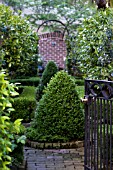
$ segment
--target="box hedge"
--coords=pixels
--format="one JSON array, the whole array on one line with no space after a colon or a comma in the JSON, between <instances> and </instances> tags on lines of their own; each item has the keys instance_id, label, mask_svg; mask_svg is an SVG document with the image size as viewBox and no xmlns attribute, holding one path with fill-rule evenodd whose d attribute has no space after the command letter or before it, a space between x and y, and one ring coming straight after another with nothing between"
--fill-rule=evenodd
<instances>
[{"instance_id":1,"label":"box hedge","mask_svg":"<svg viewBox=\"0 0 113 170\"><path fill-rule=\"evenodd\" d=\"M40 79L39 77L30 77L32 78L18 79L13 79L9 81L12 83L20 83L20 85L25 86L33 86L37 87L39 85Z\"/></svg>"},{"instance_id":2,"label":"box hedge","mask_svg":"<svg viewBox=\"0 0 113 170\"><path fill-rule=\"evenodd\" d=\"M80 100L77 93L75 83L72 78L68 74L63 71L59 71L50 81L50 82L45 90L45 94L44 94L39 102L36 110L36 114L33 123L32 121L32 126L28 130L27 134L28 138L42 142L46 141L49 142L54 142L63 141L61 142L76 140L83 139L84 135L84 116L82 108L81 110Z\"/></svg>"},{"instance_id":3,"label":"box hedge","mask_svg":"<svg viewBox=\"0 0 113 170\"><path fill-rule=\"evenodd\" d=\"M13 108L16 110L14 111L13 111L11 115L11 119L14 120L19 118L23 119L23 122L30 122L31 120L34 116L34 112L36 107L35 92L35 87L27 86L25 86L22 93L21 92L20 96L14 99Z\"/></svg>"}]
</instances>

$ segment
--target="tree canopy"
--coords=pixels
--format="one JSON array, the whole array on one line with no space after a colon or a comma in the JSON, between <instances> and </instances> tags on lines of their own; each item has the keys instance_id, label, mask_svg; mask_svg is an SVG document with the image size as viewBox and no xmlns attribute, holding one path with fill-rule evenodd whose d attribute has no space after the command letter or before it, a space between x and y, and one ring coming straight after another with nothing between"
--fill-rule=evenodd
<instances>
[{"instance_id":1,"label":"tree canopy","mask_svg":"<svg viewBox=\"0 0 113 170\"><path fill-rule=\"evenodd\" d=\"M38 38L35 32L33 32L28 21L24 18L23 18L19 15L14 15L12 10L8 7L4 5L1 4L0 7L0 54L1 64L3 67L8 69L12 76L14 76L14 77L18 75L25 74L28 72L29 72L29 65L31 60L36 56L37 52L37 46Z\"/></svg>"}]
</instances>

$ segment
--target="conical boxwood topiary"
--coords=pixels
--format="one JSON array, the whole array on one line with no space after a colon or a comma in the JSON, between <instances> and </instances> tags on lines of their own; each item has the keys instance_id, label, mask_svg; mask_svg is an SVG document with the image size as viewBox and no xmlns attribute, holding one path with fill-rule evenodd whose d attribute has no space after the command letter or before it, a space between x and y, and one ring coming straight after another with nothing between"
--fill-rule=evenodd
<instances>
[{"instance_id":1,"label":"conical boxwood topiary","mask_svg":"<svg viewBox=\"0 0 113 170\"><path fill-rule=\"evenodd\" d=\"M50 80L53 75L57 73L58 69L54 61L49 61L47 64L45 69L42 75L41 84L42 82L43 86L47 86L47 82L48 84Z\"/></svg>"},{"instance_id":2,"label":"conical boxwood topiary","mask_svg":"<svg viewBox=\"0 0 113 170\"><path fill-rule=\"evenodd\" d=\"M38 102L41 98L43 94L44 87L46 87L52 77L53 75L54 77L54 73L55 75L58 71L57 65L53 62L55 61L49 61L47 64L45 69L42 75L41 81L37 89L36 98Z\"/></svg>"},{"instance_id":3,"label":"conical boxwood topiary","mask_svg":"<svg viewBox=\"0 0 113 170\"><path fill-rule=\"evenodd\" d=\"M50 82L45 90L45 94L42 97L37 107L36 114L34 121L32 124L30 131L28 134L28 138L32 138L34 140L51 142L62 141L69 141L74 140L83 139L84 133L84 116L82 108L81 110L80 102L74 81L68 74L63 71L59 71L50 81Z\"/></svg>"}]
</instances>

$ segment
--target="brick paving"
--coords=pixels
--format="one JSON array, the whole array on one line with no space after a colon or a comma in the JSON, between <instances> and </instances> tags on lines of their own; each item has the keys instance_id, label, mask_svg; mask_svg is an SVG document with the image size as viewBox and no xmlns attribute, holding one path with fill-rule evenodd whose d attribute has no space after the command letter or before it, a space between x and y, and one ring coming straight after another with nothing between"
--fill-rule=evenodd
<instances>
[{"instance_id":1,"label":"brick paving","mask_svg":"<svg viewBox=\"0 0 113 170\"><path fill-rule=\"evenodd\" d=\"M26 170L84 170L83 163L84 165L84 149L83 147L74 149L40 149L36 149L29 147L25 147L24 150L24 155L26 162Z\"/></svg>"}]
</instances>

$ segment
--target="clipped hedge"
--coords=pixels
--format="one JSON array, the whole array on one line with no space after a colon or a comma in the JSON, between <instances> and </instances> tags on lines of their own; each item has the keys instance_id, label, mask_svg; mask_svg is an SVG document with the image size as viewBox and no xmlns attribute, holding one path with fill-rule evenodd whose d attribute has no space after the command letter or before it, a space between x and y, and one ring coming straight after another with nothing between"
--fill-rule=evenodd
<instances>
[{"instance_id":1,"label":"clipped hedge","mask_svg":"<svg viewBox=\"0 0 113 170\"><path fill-rule=\"evenodd\" d=\"M13 111L11 115L11 119L14 120L19 118L23 119L23 122L30 122L31 120L34 116L34 112L36 107L35 92L35 87L27 86L25 86L22 93L21 92L20 96L14 99L13 108L16 110L14 111Z\"/></svg>"},{"instance_id":2,"label":"clipped hedge","mask_svg":"<svg viewBox=\"0 0 113 170\"><path fill-rule=\"evenodd\" d=\"M22 86L33 86L37 87L39 85L40 79L39 77L30 77L32 78L22 79L13 79L9 81L12 83L21 83Z\"/></svg>"},{"instance_id":3,"label":"clipped hedge","mask_svg":"<svg viewBox=\"0 0 113 170\"><path fill-rule=\"evenodd\" d=\"M44 94L38 104L36 111L36 115L33 122L32 121L32 126L28 129L27 136L29 139L36 140L42 142L59 142L59 141L63 142L75 140L83 139L84 135L84 116L82 108L81 110L80 100L77 92L76 89L75 83L71 76L70 76L66 73L64 71L60 71L51 79L46 89Z\"/></svg>"}]
</instances>

